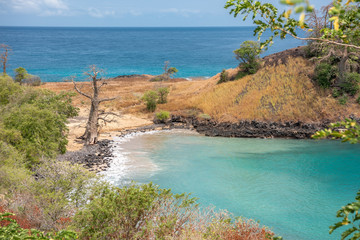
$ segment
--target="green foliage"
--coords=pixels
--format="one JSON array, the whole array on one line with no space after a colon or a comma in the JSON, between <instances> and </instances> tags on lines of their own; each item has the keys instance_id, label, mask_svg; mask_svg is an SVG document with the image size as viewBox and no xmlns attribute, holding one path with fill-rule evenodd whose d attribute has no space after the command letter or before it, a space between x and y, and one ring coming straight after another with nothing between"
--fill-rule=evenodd
<instances>
[{"instance_id":1,"label":"green foliage","mask_svg":"<svg viewBox=\"0 0 360 240\"><path fill-rule=\"evenodd\" d=\"M22 84L24 84L32 86L39 86L41 85L41 81L40 77L34 75L28 74L28 73L25 68L21 67L15 69L15 74L16 72L15 78L15 82Z\"/></svg>"},{"instance_id":2,"label":"green foliage","mask_svg":"<svg viewBox=\"0 0 360 240\"><path fill-rule=\"evenodd\" d=\"M355 120L345 119L345 121L340 122L331 124L329 129L326 129L316 132L312 137L316 139L330 137L334 139L342 139L343 142L349 142L354 144L356 143L360 143L360 126Z\"/></svg>"},{"instance_id":3,"label":"green foliage","mask_svg":"<svg viewBox=\"0 0 360 240\"><path fill-rule=\"evenodd\" d=\"M167 71L167 72L171 77L174 73L175 75L178 71L178 69L174 67L170 67Z\"/></svg>"},{"instance_id":4,"label":"green foliage","mask_svg":"<svg viewBox=\"0 0 360 240\"><path fill-rule=\"evenodd\" d=\"M234 52L236 56L236 59L240 61L240 63L239 67L243 68L243 69L246 73L253 74L257 72L260 67L259 60L259 56L261 52L260 45L258 42L252 41L246 41L241 44L239 49L235 50Z\"/></svg>"},{"instance_id":5,"label":"green foliage","mask_svg":"<svg viewBox=\"0 0 360 240\"><path fill-rule=\"evenodd\" d=\"M15 82L19 83L21 84L25 78L26 78L28 74L25 68L21 67L20 67L16 69L15 70L15 74L16 72L15 78Z\"/></svg>"},{"instance_id":6,"label":"green foliage","mask_svg":"<svg viewBox=\"0 0 360 240\"><path fill-rule=\"evenodd\" d=\"M169 92L169 88L165 87L160 87L162 88L158 88L157 91L158 96L159 100L158 98L158 103L161 104L167 103L167 97L170 91Z\"/></svg>"},{"instance_id":7,"label":"green foliage","mask_svg":"<svg viewBox=\"0 0 360 240\"><path fill-rule=\"evenodd\" d=\"M13 108L4 114L3 119L5 129L15 129L21 133L22 141L21 141L13 145L19 150L25 153L30 165L31 164L36 163L42 156L55 157L57 153L65 153L66 150L67 140L64 134L67 130L66 124L66 117L63 115L59 115L48 109L41 109L35 105L25 104L17 108Z\"/></svg>"},{"instance_id":8,"label":"green foliage","mask_svg":"<svg viewBox=\"0 0 360 240\"><path fill-rule=\"evenodd\" d=\"M78 165L73 165L68 162L59 162L55 160L44 160L35 170L36 175L40 176L38 180L33 182L30 188L36 199L38 207L42 210L44 217L43 216L42 227L44 229L56 229L60 219L73 217L72 216L76 210L87 203L92 193L92 190L107 184L99 182L95 175L82 167Z\"/></svg>"},{"instance_id":9,"label":"green foliage","mask_svg":"<svg viewBox=\"0 0 360 240\"><path fill-rule=\"evenodd\" d=\"M348 101L348 96L344 94L343 96L342 94L342 97L338 99L339 103L339 104L344 105L346 105Z\"/></svg>"},{"instance_id":10,"label":"green foliage","mask_svg":"<svg viewBox=\"0 0 360 240\"><path fill-rule=\"evenodd\" d=\"M228 0L225 6L226 9L230 9L230 13L236 17L240 14L244 16L242 20L245 20L250 16L257 27L253 33L258 36L259 40L265 31L270 30L272 33L268 39L261 43L261 48L266 48L273 43L273 38L279 36L283 39L288 35L298 39L307 40L315 40L326 44L346 46L360 49L359 43L360 31L360 15L359 0L352 0L348 1L342 0L333 0L333 7L329 9L330 21L333 21L332 28L326 27L322 29L320 37L311 39L298 37L296 32L299 28L311 31L306 23L305 13L314 11L314 7L309 4L309 1L303 0L288 0L290 1L281 0L280 2L293 7L289 10L281 12L273 5L267 2L252 0ZM298 20L290 17L294 13L301 14Z\"/></svg>"},{"instance_id":11,"label":"green foliage","mask_svg":"<svg viewBox=\"0 0 360 240\"><path fill-rule=\"evenodd\" d=\"M336 98L342 95L342 91L336 88L334 88L332 92L332 96L335 98Z\"/></svg>"},{"instance_id":12,"label":"green foliage","mask_svg":"<svg viewBox=\"0 0 360 240\"><path fill-rule=\"evenodd\" d=\"M45 233L35 229L22 229L19 225L15 220L11 218L15 214L8 213L0 214L0 240L21 240L25 239L42 240L51 240L49 239L58 240L70 240L77 239L77 235L75 232L67 231L60 231L56 233L49 233L45 234ZM1 226L1 223L6 223L5 226Z\"/></svg>"},{"instance_id":13,"label":"green foliage","mask_svg":"<svg viewBox=\"0 0 360 240\"><path fill-rule=\"evenodd\" d=\"M357 103L360 104L360 95L356 100Z\"/></svg>"},{"instance_id":14,"label":"green foliage","mask_svg":"<svg viewBox=\"0 0 360 240\"><path fill-rule=\"evenodd\" d=\"M341 208L337 213L337 217L342 219L341 221L337 223L332 226L330 226L330 234L337 229L346 226L350 226L350 228L349 228L343 232L341 236L341 240L344 240L348 238L352 240L356 240L360 239L360 212L359 214L360 206L360 191L359 191L356 196L355 201Z\"/></svg>"},{"instance_id":15,"label":"green foliage","mask_svg":"<svg viewBox=\"0 0 360 240\"><path fill-rule=\"evenodd\" d=\"M211 118L211 116L207 114L201 114L198 116L201 120L202 119L210 120Z\"/></svg>"},{"instance_id":16,"label":"green foliage","mask_svg":"<svg viewBox=\"0 0 360 240\"><path fill-rule=\"evenodd\" d=\"M52 157L59 153L65 153L67 141L66 135L67 131L66 123L68 117L72 117L77 115L78 109L71 105L71 94L67 93L56 94L52 92L19 85L8 78L1 77L0 80L0 114L0 140L12 145L20 152L25 154L29 167L43 156Z\"/></svg>"},{"instance_id":17,"label":"green foliage","mask_svg":"<svg viewBox=\"0 0 360 240\"><path fill-rule=\"evenodd\" d=\"M156 114L156 120L157 118L160 122L164 122L170 118L170 113L167 111L160 111L160 112Z\"/></svg>"},{"instance_id":18,"label":"green foliage","mask_svg":"<svg viewBox=\"0 0 360 240\"><path fill-rule=\"evenodd\" d=\"M153 112L156 110L157 104L158 96L157 92L150 90L146 92L142 98L142 100L146 102L146 106L148 111Z\"/></svg>"},{"instance_id":19,"label":"green foliage","mask_svg":"<svg viewBox=\"0 0 360 240\"><path fill-rule=\"evenodd\" d=\"M219 84L224 82L228 82L230 80L227 72L226 69L223 69L220 75L220 80L216 83Z\"/></svg>"},{"instance_id":20,"label":"green foliage","mask_svg":"<svg viewBox=\"0 0 360 240\"><path fill-rule=\"evenodd\" d=\"M336 72L335 68L331 65L326 63L320 63L315 67L314 78L314 79L317 83L317 84L323 88L328 88L332 85L332 81L335 77L336 79Z\"/></svg>"},{"instance_id":21,"label":"green foliage","mask_svg":"<svg viewBox=\"0 0 360 240\"><path fill-rule=\"evenodd\" d=\"M360 81L360 74L353 72L355 73L347 73L345 76L345 81L341 86L342 90L352 96L354 96L359 91L360 87L359 85Z\"/></svg>"},{"instance_id":22,"label":"green foliage","mask_svg":"<svg viewBox=\"0 0 360 240\"><path fill-rule=\"evenodd\" d=\"M191 216L192 212L197 208L196 199L192 198L185 194L177 195L173 194L170 190L162 189L150 183L151 184L139 185L132 184L123 188L107 187L102 189L95 195L93 200L81 211L77 213L74 219L74 226L81 231L80 237L88 239L164 239L171 236L185 224L186 217Z\"/></svg>"},{"instance_id":23,"label":"green foliage","mask_svg":"<svg viewBox=\"0 0 360 240\"><path fill-rule=\"evenodd\" d=\"M14 82L12 78L8 76L0 76L0 106L3 105L8 104L11 96L19 93L22 92L22 89L19 84L15 83Z\"/></svg>"},{"instance_id":24,"label":"green foliage","mask_svg":"<svg viewBox=\"0 0 360 240\"><path fill-rule=\"evenodd\" d=\"M355 199L356 201L345 206L340 209L337 213L337 217L343 220L331 226L330 227L330 235L337 229L345 226L349 226L342 234L340 239L344 240L348 238L351 240L360 240L360 216L359 212L360 208L360 190ZM348 142L354 144L360 143L360 125L354 120L348 119L344 119L346 120L338 123L331 124L329 129L322 130L315 133L312 137L316 139L330 137L333 139L342 139L342 142Z\"/></svg>"}]
</instances>

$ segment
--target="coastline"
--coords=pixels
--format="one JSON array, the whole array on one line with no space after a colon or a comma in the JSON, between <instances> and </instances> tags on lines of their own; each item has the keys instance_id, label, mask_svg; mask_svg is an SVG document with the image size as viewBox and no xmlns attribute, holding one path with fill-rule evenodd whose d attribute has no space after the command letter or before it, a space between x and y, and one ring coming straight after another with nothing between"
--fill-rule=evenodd
<instances>
[{"instance_id":1,"label":"coastline","mask_svg":"<svg viewBox=\"0 0 360 240\"><path fill-rule=\"evenodd\" d=\"M68 161L82 165L87 169L97 173L105 171L109 168L113 157L112 149L113 137L124 138L130 135L140 133L144 133L152 131L167 131L177 129L191 130L205 136L212 137L243 138L260 138L305 139L310 139L315 132L325 128L329 125L330 121L319 123L287 122L282 123L276 122L248 121L240 121L236 123L221 123L208 119L200 119L193 117L188 117L173 115L167 122L161 123L154 121L154 123L138 127L137 125L119 131L109 132L101 135L101 139L97 144L84 147L74 151L70 151L65 154L58 157L59 161Z\"/></svg>"}]
</instances>

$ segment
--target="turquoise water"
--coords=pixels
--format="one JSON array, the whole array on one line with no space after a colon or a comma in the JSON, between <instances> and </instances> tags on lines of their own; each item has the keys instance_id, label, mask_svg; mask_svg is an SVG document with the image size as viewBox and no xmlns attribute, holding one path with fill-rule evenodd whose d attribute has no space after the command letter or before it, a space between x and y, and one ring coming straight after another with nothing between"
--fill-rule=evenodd
<instances>
[{"instance_id":1,"label":"turquoise water","mask_svg":"<svg viewBox=\"0 0 360 240\"><path fill-rule=\"evenodd\" d=\"M21 66L27 69L29 73L39 75L43 81L60 81L74 75L80 79L84 78L82 74L89 65L95 64L106 71L106 76L111 77L130 74L162 74L164 61L170 61L172 66L178 68L177 77L209 77L221 72L223 68L232 68L238 66L238 61L234 58L233 50L237 49L244 40L257 40L253 35L253 27L219 27L175 28L88 28L42 27L0 27L0 42L10 45L13 50L9 58L8 72L13 74L13 70ZM303 45L301 41L291 38L284 40L276 39L274 45L264 55ZM264 33L264 38L268 37L268 33Z\"/></svg>"},{"instance_id":2,"label":"turquoise water","mask_svg":"<svg viewBox=\"0 0 360 240\"><path fill-rule=\"evenodd\" d=\"M263 224L269 226L278 234L289 240L339 239L339 233L328 235L328 227L336 221L336 211L342 206L353 201L356 193L360 188L360 145L353 145L332 141L269 139L250 139L216 138L206 137L190 132L160 132L129 137L125 139L117 139L114 149L116 157L106 175L108 179L119 186L133 180L143 183L151 181L165 188L170 188L177 192L191 192L205 206L211 204L221 209L227 209L237 215L259 220Z\"/></svg>"}]
</instances>

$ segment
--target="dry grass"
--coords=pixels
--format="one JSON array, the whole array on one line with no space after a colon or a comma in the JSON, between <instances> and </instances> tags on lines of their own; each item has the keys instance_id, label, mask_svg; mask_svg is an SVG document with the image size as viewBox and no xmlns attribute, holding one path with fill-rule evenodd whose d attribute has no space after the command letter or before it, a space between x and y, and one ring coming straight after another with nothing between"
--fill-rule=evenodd
<instances>
[{"instance_id":1,"label":"dry grass","mask_svg":"<svg viewBox=\"0 0 360 240\"><path fill-rule=\"evenodd\" d=\"M359 105L354 103L349 103L346 108L340 105L336 99L332 98L330 92L321 89L315 86L307 75L312 72L313 68L307 61L301 58L296 59L290 59L286 65L279 65L275 67L266 67L255 74L233 82L224 83L201 95L198 99L194 101L194 105L207 114L220 121L254 120L275 121L298 121L315 122L326 119L335 121L342 116L346 116L353 114L359 115Z\"/></svg>"},{"instance_id":2,"label":"dry grass","mask_svg":"<svg viewBox=\"0 0 360 240\"><path fill-rule=\"evenodd\" d=\"M117 97L116 101L108 102L102 107L111 110L152 119L154 114L146 112L145 104L141 100L142 95L147 91L162 86L166 86L170 88L167 104L158 105L158 111L163 110L182 113L190 111L202 112L209 115L215 120L234 122L240 120L287 121L294 120L294 121L315 122L326 119L336 121L352 114L360 116L359 104L350 101L346 107L340 105L336 99L332 98L330 93L315 86L308 76L313 70L313 65L301 58L287 60L286 65L268 66L253 75L245 77L236 81L215 85L219 79L219 74L207 80L185 81L174 81L165 83L149 82L151 76L132 78L124 78L112 80L103 89L103 97ZM59 92L64 91L73 91L73 83L47 83L41 87ZM74 104L81 108L89 106L89 101L80 95L74 97ZM85 86L82 90L90 92L89 83L81 83ZM237 73L236 69L228 70L230 76Z\"/></svg>"}]
</instances>

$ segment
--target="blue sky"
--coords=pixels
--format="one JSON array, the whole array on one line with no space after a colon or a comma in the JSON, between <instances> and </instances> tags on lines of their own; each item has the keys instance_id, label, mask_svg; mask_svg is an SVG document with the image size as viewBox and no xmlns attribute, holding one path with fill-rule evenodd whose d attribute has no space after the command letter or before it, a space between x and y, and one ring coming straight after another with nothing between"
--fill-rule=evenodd
<instances>
[{"instance_id":1,"label":"blue sky","mask_svg":"<svg viewBox=\"0 0 360 240\"><path fill-rule=\"evenodd\" d=\"M100 0L0 0L0 26L89 26L128 27L136 27L147 26L151 27L170 26L250 26L251 22L243 22L240 18L234 19L223 7L227 0ZM317 8L332 1L330 0L311 0ZM282 8L278 0L268 1Z\"/></svg>"}]
</instances>

